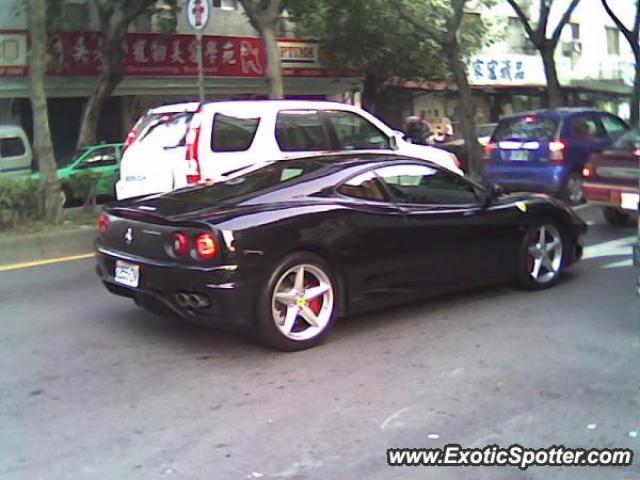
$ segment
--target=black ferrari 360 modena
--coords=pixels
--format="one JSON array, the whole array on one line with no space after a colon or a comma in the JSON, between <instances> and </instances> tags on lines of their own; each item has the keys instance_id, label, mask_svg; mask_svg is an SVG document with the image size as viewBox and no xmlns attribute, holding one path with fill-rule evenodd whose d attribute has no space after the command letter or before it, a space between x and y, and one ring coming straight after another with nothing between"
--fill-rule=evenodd
<instances>
[{"instance_id":1,"label":"black ferrari 360 modena","mask_svg":"<svg viewBox=\"0 0 640 480\"><path fill-rule=\"evenodd\" d=\"M428 162L387 154L319 156L272 162L227 181L109 205L99 220L100 236L96 242L98 257L97 272L110 292L132 298L140 305L156 311L160 306L196 323L243 326L274 347L291 351L311 347L322 341L337 317L470 287L512 281L529 290L555 285L564 269L581 257L580 237L587 227L569 207L547 196L530 194L501 195L497 189L488 190Z\"/></svg>"}]
</instances>

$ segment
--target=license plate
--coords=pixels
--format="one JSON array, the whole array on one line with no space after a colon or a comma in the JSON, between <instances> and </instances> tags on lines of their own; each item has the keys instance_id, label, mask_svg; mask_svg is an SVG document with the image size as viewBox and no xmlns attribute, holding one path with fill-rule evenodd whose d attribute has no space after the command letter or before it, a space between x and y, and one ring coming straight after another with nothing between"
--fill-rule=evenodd
<instances>
[{"instance_id":1,"label":"license plate","mask_svg":"<svg viewBox=\"0 0 640 480\"><path fill-rule=\"evenodd\" d=\"M527 161L529 158L529 152L525 150L517 150L511 152L509 157L511 161Z\"/></svg>"},{"instance_id":2,"label":"license plate","mask_svg":"<svg viewBox=\"0 0 640 480\"><path fill-rule=\"evenodd\" d=\"M121 284L131 287L138 287L139 283L139 275L140 269L139 265L131 264L123 261L117 260L115 266L115 270L114 281Z\"/></svg>"},{"instance_id":3,"label":"license plate","mask_svg":"<svg viewBox=\"0 0 640 480\"><path fill-rule=\"evenodd\" d=\"M640 197L640 194L622 192L621 195L621 206L623 209L634 210L634 211L638 209L638 205Z\"/></svg>"}]
</instances>

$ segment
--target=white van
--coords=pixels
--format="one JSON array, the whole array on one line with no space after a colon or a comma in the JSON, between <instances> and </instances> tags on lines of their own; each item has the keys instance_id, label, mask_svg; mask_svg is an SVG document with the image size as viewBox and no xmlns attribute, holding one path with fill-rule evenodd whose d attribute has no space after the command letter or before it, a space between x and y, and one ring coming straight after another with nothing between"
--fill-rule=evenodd
<instances>
[{"instance_id":1,"label":"white van","mask_svg":"<svg viewBox=\"0 0 640 480\"><path fill-rule=\"evenodd\" d=\"M2 125L0 128L0 177L28 175L32 173L33 153L27 136L23 128L19 126L9 125Z\"/></svg>"},{"instance_id":2,"label":"white van","mask_svg":"<svg viewBox=\"0 0 640 480\"><path fill-rule=\"evenodd\" d=\"M178 121L167 122L164 129L156 127L127 150L122 160L120 180L116 187L117 199L163 192L205 180L219 180L262 161L287 159L306 154L319 153L388 151L407 156L429 160L462 175L458 161L454 154L435 147L413 144L405 140L403 133L392 129L371 114L355 106L327 101L278 100L255 100L251 101L221 101L202 104L189 120L188 132L184 138L186 123ZM132 150L138 144L139 150Z\"/></svg>"}]
</instances>

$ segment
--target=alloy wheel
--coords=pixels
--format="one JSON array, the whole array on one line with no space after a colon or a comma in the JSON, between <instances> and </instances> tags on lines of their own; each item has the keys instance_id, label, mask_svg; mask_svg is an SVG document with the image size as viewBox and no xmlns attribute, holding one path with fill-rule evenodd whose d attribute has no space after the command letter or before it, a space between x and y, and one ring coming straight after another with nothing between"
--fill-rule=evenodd
<instances>
[{"instance_id":1,"label":"alloy wheel","mask_svg":"<svg viewBox=\"0 0 640 480\"><path fill-rule=\"evenodd\" d=\"M558 228L553 225L545 224L540 226L534 231L527 249L528 257L528 271L533 281L539 284L545 284L551 282L559 275L562 264L563 254L563 244L562 237Z\"/></svg>"},{"instance_id":2,"label":"alloy wheel","mask_svg":"<svg viewBox=\"0 0 640 480\"><path fill-rule=\"evenodd\" d=\"M310 264L300 264L290 268L281 275L277 282L273 291L271 304L273 321L281 333L288 338L294 340L307 340L315 337L323 331L331 319L334 307L334 288L328 275L320 267Z\"/></svg>"}]
</instances>

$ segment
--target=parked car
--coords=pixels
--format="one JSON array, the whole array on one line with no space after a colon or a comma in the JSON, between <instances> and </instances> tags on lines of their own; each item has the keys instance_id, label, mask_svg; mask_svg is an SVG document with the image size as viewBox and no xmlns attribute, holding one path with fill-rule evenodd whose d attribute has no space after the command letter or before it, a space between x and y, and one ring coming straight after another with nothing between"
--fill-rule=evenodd
<instances>
[{"instance_id":1,"label":"parked car","mask_svg":"<svg viewBox=\"0 0 640 480\"><path fill-rule=\"evenodd\" d=\"M22 127L13 125L2 125L0 128L0 177L13 176L21 176L31 174L33 167L33 155L30 143L26 134Z\"/></svg>"},{"instance_id":2,"label":"parked car","mask_svg":"<svg viewBox=\"0 0 640 480\"><path fill-rule=\"evenodd\" d=\"M96 192L97 196L114 198L114 186L118 176L123 144L119 143L93 145L83 149L66 159L61 161L57 172L61 183L61 200L65 206L76 200L83 200L79 196L79 192L75 191L74 180L81 172L91 172L99 176L96 186ZM28 137L21 126L0 126L0 176L25 177L40 178Z\"/></svg>"},{"instance_id":3,"label":"parked car","mask_svg":"<svg viewBox=\"0 0 640 480\"><path fill-rule=\"evenodd\" d=\"M442 143L442 148L451 152L454 153L461 163L461 167L465 172L468 171L468 161L464 138L459 138L443 144ZM482 147L486 146L489 142L492 135L498 123L489 123L487 124L482 124L478 125L476 131L478 142Z\"/></svg>"},{"instance_id":4,"label":"parked car","mask_svg":"<svg viewBox=\"0 0 640 480\"><path fill-rule=\"evenodd\" d=\"M412 144L404 139L404 134L393 130L378 119L360 108L336 102L291 100L255 100L251 101L221 101L202 104L194 115L182 122L177 118L165 124L166 130L162 133L152 131L138 142L139 148L135 150L131 147L125 152L117 194L118 199L169 191L187 184L224 178L263 160L281 160L311 153L346 151L353 152L386 151L434 161L457 173L462 174L455 155L435 147ZM184 136L187 123L190 130Z\"/></svg>"},{"instance_id":5,"label":"parked car","mask_svg":"<svg viewBox=\"0 0 640 480\"><path fill-rule=\"evenodd\" d=\"M100 197L115 198L115 184L118 178L123 147L123 143L111 143L94 145L80 150L72 157L69 162L58 169L58 174L61 184L63 205L68 205L75 201L83 200L82 193L77 191L74 180L86 171L98 176L95 191L96 196Z\"/></svg>"},{"instance_id":6,"label":"parked car","mask_svg":"<svg viewBox=\"0 0 640 480\"><path fill-rule=\"evenodd\" d=\"M590 154L597 153L610 146L612 142L629 128L625 122L613 114L597 110L578 108L563 108L551 110L541 110L517 114L501 119L485 149L484 177L487 182L500 184L505 190L522 190L551 193L575 204L583 202L582 181L581 172Z\"/></svg>"},{"instance_id":7,"label":"parked car","mask_svg":"<svg viewBox=\"0 0 640 480\"><path fill-rule=\"evenodd\" d=\"M111 204L99 219L100 236L96 243L99 275L109 292L134 299L138 304L157 311L161 306L193 322L246 327L272 346L289 351L312 347L322 340L338 317L449 291L514 280L526 289L541 289L555 285L564 269L581 257L580 237L587 227L569 207L547 196L526 194L502 196L436 164L385 152L374 154L327 155L272 162L241 176L209 186L187 187L174 192Z\"/></svg>"},{"instance_id":8,"label":"parked car","mask_svg":"<svg viewBox=\"0 0 640 480\"><path fill-rule=\"evenodd\" d=\"M604 216L608 223L618 226L627 224L637 214L640 194L639 190L640 174L640 128L636 128L625 133L608 148L601 153L592 155L583 170L583 187L587 201L601 206Z\"/></svg>"}]
</instances>

